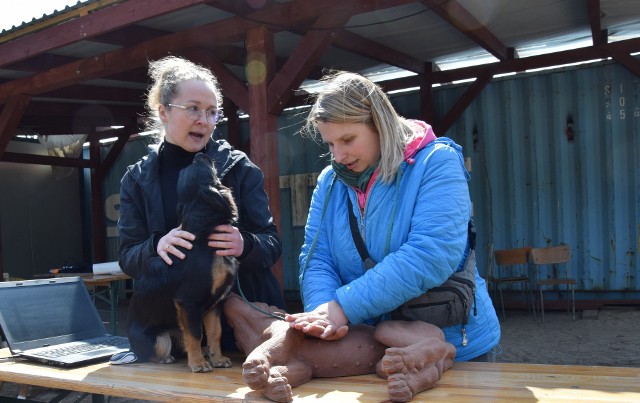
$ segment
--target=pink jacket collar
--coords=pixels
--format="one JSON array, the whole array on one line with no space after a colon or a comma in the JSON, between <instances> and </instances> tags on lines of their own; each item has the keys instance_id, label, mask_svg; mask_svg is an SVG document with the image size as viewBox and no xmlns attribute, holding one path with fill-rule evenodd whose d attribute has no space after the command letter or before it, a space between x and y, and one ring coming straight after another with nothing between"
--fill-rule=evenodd
<instances>
[{"instance_id":1,"label":"pink jacket collar","mask_svg":"<svg viewBox=\"0 0 640 403\"><path fill-rule=\"evenodd\" d=\"M421 133L417 130L413 139L409 141L405 149L404 155L404 159L407 163L412 164L415 162L413 156L420 150L436 139L436 136L431 126L425 122L417 120L410 121L421 128ZM378 175L378 170L376 170L372 176L367 186L366 193L361 192L359 189L355 189L358 197L358 202L360 209L363 209L366 201L366 196L369 192L371 187Z\"/></svg>"}]
</instances>

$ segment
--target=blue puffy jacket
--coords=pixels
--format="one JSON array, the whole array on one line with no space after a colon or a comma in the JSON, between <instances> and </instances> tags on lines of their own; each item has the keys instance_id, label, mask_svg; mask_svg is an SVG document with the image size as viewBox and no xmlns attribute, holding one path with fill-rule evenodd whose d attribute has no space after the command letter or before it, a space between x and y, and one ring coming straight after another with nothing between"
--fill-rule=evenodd
<instances>
[{"instance_id":1,"label":"blue puffy jacket","mask_svg":"<svg viewBox=\"0 0 640 403\"><path fill-rule=\"evenodd\" d=\"M467 182L469 175L464 166L461 147L448 138L441 137L429 143L402 164L395 181L387 185L377 179L367 192L363 215L358 207L355 191L336 178L332 166L325 168L319 177L313 195L305 231L305 240L300 257L300 285L305 311L310 311L329 300L337 300L351 323L372 323L389 318L389 313L403 303L441 284L455 271L462 268L465 256L471 207ZM476 273L476 304L466 329L468 344L462 347L461 325L443 328L446 339L457 348L456 361L465 361L486 353L499 343L500 326L484 280ZM367 271L355 246L349 226L347 197L351 198L355 214L369 254L379 264Z\"/></svg>"}]
</instances>

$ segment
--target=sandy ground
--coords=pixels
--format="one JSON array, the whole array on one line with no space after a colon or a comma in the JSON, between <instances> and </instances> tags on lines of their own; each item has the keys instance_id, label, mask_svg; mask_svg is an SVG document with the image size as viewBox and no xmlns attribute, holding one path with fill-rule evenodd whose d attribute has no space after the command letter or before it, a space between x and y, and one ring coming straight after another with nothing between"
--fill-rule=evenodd
<instances>
[{"instance_id":1,"label":"sandy ground","mask_svg":"<svg viewBox=\"0 0 640 403\"><path fill-rule=\"evenodd\" d=\"M496 356L496 362L516 362L550 364L567 364L640 367L640 338L637 333L640 326L640 307L636 308L612 308L593 311L576 312L576 320L572 321L570 315L562 311L546 311L544 324L540 319L534 320L532 314L520 310L507 311L506 319L501 319L502 328L501 351ZM29 398L36 401L48 401L56 397L56 392L41 388L31 388ZM17 397L18 389L16 384L4 383L0 390L0 401L3 397ZM72 392L60 402L65 403L77 402L86 403L91 402L91 397ZM137 403L141 401L119 398L110 398L109 403Z\"/></svg>"},{"instance_id":2,"label":"sandy ground","mask_svg":"<svg viewBox=\"0 0 640 403\"><path fill-rule=\"evenodd\" d=\"M496 362L515 362L549 364L562 364L640 367L640 338L638 334L640 326L640 308L609 308L592 311L576 312L576 320L572 322L570 314L563 312L546 312L544 324L540 319L534 321L532 315L522 311L507 311L507 317L502 322L502 337L501 341L502 353L496 356Z\"/></svg>"}]
</instances>

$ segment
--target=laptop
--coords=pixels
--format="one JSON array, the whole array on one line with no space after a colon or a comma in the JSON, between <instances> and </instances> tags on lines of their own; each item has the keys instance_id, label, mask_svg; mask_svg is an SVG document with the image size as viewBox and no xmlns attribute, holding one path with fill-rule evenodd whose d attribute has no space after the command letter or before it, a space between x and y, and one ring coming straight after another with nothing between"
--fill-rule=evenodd
<instances>
[{"instance_id":1,"label":"laptop","mask_svg":"<svg viewBox=\"0 0 640 403\"><path fill-rule=\"evenodd\" d=\"M107 361L113 354L129 350L128 338L109 334L80 276L59 278L5 282L0 282L0 325L12 355L51 365L66 367L79 366L98 361Z\"/></svg>"}]
</instances>

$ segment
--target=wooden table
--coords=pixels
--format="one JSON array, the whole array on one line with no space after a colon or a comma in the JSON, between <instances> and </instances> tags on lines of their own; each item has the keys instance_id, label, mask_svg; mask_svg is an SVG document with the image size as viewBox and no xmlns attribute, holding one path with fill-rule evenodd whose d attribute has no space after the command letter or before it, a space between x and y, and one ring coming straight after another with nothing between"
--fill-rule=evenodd
<instances>
[{"instance_id":1,"label":"wooden table","mask_svg":"<svg viewBox=\"0 0 640 403\"><path fill-rule=\"evenodd\" d=\"M493 401L516 402L531 401L600 402L640 402L640 368L492 363L472 363L456 363L453 368L445 373L436 388L418 394L412 402L484 402ZM155 364L134 364L114 366L104 363L73 369L61 369L10 358L0 358L0 381L4 381L134 399L170 402L217 402L268 401L258 392L252 391L243 384L241 373L241 356L234 356L233 368L215 370L211 373L191 373L184 361L169 365ZM386 381L374 375L364 375L351 377L316 379L295 389L295 401L342 402L382 402L387 400ZM0 357L8 357L8 349L1 349Z\"/></svg>"}]
</instances>

